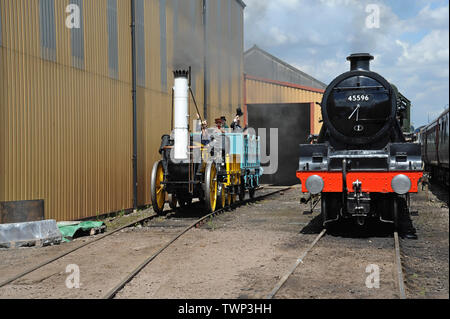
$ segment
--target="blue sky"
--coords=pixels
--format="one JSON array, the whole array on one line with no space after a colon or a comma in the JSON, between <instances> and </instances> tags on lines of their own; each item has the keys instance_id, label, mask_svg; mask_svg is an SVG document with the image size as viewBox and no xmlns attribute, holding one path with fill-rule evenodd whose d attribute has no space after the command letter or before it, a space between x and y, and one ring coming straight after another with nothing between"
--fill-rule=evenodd
<instances>
[{"instance_id":1,"label":"blue sky","mask_svg":"<svg viewBox=\"0 0 450 319\"><path fill-rule=\"evenodd\" d=\"M349 66L346 58L350 53L361 52L369 52L376 58L372 65L372 70L379 73L396 85L403 94L413 102L412 122L415 127L419 127L437 116L448 106L449 100L449 0L262 0L246 0L247 7L245 11L245 49L249 48L255 44L294 66L328 84L338 75L348 70ZM366 20L370 13L365 11L368 4L377 4L380 10L379 28L366 28Z\"/></svg>"}]
</instances>

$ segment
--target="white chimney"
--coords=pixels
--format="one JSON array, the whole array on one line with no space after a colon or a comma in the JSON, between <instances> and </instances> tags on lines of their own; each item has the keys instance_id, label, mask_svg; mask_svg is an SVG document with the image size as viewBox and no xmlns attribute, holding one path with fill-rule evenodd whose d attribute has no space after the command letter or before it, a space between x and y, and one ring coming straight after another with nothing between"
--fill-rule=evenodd
<instances>
[{"instance_id":1,"label":"white chimney","mask_svg":"<svg viewBox=\"0 0 450 319\"><path fill-rule=\"evenodd\" d=\"M174 91L174 160L188 160L189 133L188 129L189 115L189 111L188 107L189 99L188 72L186 71L174 71L175 78Z\"/></svg>"}]
</instances>

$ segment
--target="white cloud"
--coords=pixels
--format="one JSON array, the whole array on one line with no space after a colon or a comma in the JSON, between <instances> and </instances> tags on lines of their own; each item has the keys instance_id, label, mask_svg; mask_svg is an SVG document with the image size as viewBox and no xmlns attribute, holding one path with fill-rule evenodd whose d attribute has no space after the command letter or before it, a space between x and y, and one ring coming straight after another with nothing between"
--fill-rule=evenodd
<instances>
[{"instance_id":1,"label":"white cloud","mask_svg":"<svg viewBox=\"0 0 450 319\"><path fill-rule=\"evenodd\" d=\"M425 27L423 26L434 28L448 28L449 24L449 6L439 7L435 9L431 9L429 4L423 8L419 13L417 17L413 23L418 27Z\"/></svg>"},{"instance_id":2,"label":"white cloud","mask_svg":"<svg viewBox=\"0 0 450 319\"><path fill-rule=\"evenodd\" d=\"M433 30L423 38L420 42L415 45L411 46L398 40L399 43L402 43L403 50L403 54L399 59L399 65L401 66L406 64L410 65L412 64L425 66L436 65L441 65L449 62L449 30Z\"/></svg>"}]
</instances>

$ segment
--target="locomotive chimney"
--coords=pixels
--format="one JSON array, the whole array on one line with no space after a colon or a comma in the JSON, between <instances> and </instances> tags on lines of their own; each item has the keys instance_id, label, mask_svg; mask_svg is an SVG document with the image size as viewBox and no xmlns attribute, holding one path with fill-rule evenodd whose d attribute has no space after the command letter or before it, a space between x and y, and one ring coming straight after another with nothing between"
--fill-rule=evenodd
<instances>
[{"instance_id":1,"label":"locomotive chimney","mask_svg":"<svg viewBox=\"0 0 450 319\"><path fill-rule=\"evenodd\" d=\"M174 158L177 160L186 160L188 157L189 134L188 129L189 114L188 105L188 89L189 91L188 79L189 71L178 70L174 72L175 83L174 88Z\"/></svg>"},{"instance_id":2,"label":"locomotive chimney","mask_svg":"<svg viewBox=\"0 0 450 319\"><path fill-rule=\"evenodd\" d=\"M351 54L348 58L347 56L347 60L351 62L351 71L361 70L366 71L370 71L370 61L374 59L374 57L368 53L357 53L355 54Z\"/></svg>"}]
</instances>

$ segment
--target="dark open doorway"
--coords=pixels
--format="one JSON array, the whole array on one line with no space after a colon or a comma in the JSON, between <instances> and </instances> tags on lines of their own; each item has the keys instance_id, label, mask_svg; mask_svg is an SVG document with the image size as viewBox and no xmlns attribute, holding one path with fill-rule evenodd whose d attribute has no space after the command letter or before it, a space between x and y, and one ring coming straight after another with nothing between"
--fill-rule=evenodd
<instances>
[{"instance_id":1,"label":"dark open doorway","mask_svg":"<svg viewBox=\"0 0 450 319\"><path fill-rule=\"evenodd\" d=\"M284 185L288 186L300 183L296 176L296 172L299 164L299 144L305 144L311 131L311 104L256 104L248 105L248 119L249 127L254 128L257 133L259 128L266 128L267 134L267 154L271 154L270 145L270 128L278 128L278 169L276 173L269 175L265 174L262 179L263 184ZM267 162L263 167L269 164Z\"/></svg>"}]
</instances>

